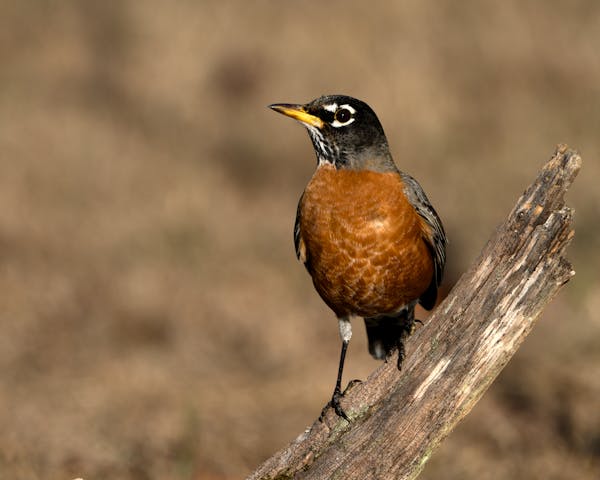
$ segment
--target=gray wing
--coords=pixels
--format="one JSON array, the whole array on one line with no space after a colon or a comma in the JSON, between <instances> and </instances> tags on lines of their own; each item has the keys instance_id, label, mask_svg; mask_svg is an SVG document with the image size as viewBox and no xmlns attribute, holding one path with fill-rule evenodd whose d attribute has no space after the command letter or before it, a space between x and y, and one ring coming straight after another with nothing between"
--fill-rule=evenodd
<instances>
[{"instance_id":1,"label":"gray wing","mask_svg":"<svg viewBox=\"0 0 600 480\"><path fill-rule=\"evenodd\" d=\"M427 290L421 297L419 301L423 307L429 310L434 307L437 294L437 289L441 283L446 261L446 250L447 240L443 226L440 219L419 183L411 176L402 172L401 176L405 186L405 193L409 201L413 206L417 212L431 228L431 235L424 238L431 251L434 261L434 267L435 271L430 285Z\"/></svg>"},{"instance_id":2,"label":"gray wing","mask_svg":"<svg viewBox=\"0 0 600 480\"><path fill-rule=\"evenodd\" d=\"M299 260L307 267L307 261L305 249L303 243L301 236L300 228L301 206L303 198L304 193L300 198L298 203L295 222L294 229L294 243L296 255Z\"/></svg>"}]
</instances>

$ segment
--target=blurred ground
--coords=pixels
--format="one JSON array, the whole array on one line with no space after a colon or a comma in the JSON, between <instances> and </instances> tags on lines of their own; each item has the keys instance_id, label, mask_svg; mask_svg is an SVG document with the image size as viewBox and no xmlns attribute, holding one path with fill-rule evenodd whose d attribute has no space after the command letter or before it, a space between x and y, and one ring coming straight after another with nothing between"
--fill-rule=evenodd
<instances>
[{"instance_id":1,"label":"blurred ground","mask_svg":"<svg viewBox=\"0 0 600 480\"><path fill-rule=\"evenodd\" d=\"M310 424L329 397L337 369L338 339L336 321L313 291L309 278L294 258L291 234L297 200L315 165L307 133L264 107L276 101L304 102L324 93L346 93L366 100L380 116L399 166L419 179L444 221L451 241L447 286L466 268L559 141L580 149L585 165L568 198L576 210L576 237L570 255L578 274L551 305L517 355L477 407L431 458L422 479L544 478L593 479L600 470L600 257L600 188L600 4L594 0L511 2L410 1L394 3L302 2L3 2L0 8L0 287L0 477L9 479L121 478L140 479L239 479ZM356 326L345 378L363 378L379 364L368 356L363 328Z\"/></svg>"}]
</instances>

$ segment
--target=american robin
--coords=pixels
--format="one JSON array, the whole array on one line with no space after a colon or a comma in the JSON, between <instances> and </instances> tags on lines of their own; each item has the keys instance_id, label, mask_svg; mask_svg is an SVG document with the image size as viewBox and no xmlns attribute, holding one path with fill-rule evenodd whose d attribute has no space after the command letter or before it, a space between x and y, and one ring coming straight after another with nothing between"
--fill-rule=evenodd
<instances>
[{"instance_id":1,"label":"american robin","mask_svg":"<svg viewBox=\"0 0 600 480\"><path fill-rule=\"evenodd\" d=\"M434 307L445 264L446 236L441 222L419 183L411 176L399 170L392 159L384 131L374 111L365 103L349 96L331 95L318 98L307 104L272 104L269 108L297 120L307 128L316 153L318 167L299 200L294 231L295 252L310 274L317 292L337 316L342 344L337 380L330 404L338 415L349 420L340 404L342 375L346 352L352 333L350 320L354 317L364 317L371 355L377 359L387 359L398 349L397 365L400 370L404 355L404 340L413 331L415 304L420 303L427 311Z\"/></svg>"}]
</instances>

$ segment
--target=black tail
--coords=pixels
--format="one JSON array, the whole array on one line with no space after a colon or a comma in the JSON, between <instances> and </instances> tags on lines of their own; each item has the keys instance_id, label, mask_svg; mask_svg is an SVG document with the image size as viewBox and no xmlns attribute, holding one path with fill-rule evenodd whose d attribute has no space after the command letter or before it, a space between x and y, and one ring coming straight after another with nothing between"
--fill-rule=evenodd
<instances>
[{"instance_id":1,"label":"black tail","mask_svg":"<svg viewBox=\"0 0 600 480\"><path fill-rule=\"evenodd\" d=\"M365 318L365 323L369 345L369 352L374 358L385 360L390 357L395 350L399 350L398 366L399 370L404 356L404 339L408 337L412 331L414 326L414 303L392 316L382 316Z\"/></svg>"}]
</instances>

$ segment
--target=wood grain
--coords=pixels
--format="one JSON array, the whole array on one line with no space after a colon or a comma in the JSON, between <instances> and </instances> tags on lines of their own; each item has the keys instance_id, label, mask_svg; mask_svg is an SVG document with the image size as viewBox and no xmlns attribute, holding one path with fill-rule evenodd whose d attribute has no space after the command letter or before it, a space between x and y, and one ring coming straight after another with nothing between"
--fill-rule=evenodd
<instances>
[{"instance_id":1,"label":"wood grain","mask_svg":"<svg viewBox=\"0 0 600 480\"><path fill-rule=\"evenodd\" d=\"M407 355L402 372L396 369L394 361L384 364L370 375L368 379L347 392L342 404L352 421L348 423L329 410L322 422L318 420L287 447L275 454L249 476L248 480L293 478L304 479L411 479L417 476L437 446L473 407L519 347L545 306L574 274L565 252L573 236L572 211L564 202L564 196L581 167L580 155L560 144L549 162L542 168L534 182L527 188L503 224L498 227L478 258L428 320L407 342Z\"/></svg>"}]
</instances>

